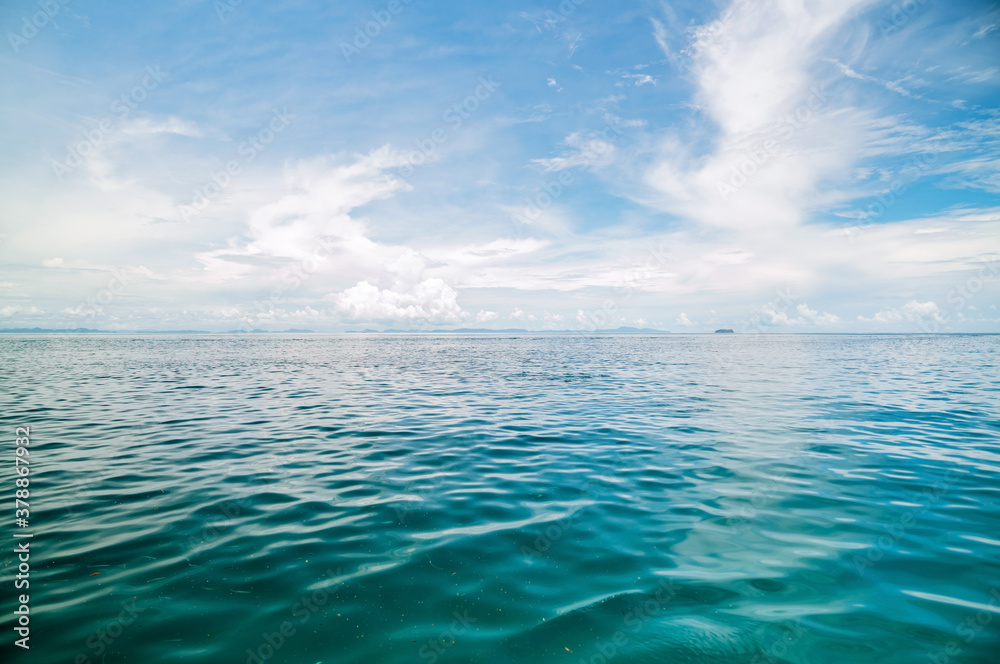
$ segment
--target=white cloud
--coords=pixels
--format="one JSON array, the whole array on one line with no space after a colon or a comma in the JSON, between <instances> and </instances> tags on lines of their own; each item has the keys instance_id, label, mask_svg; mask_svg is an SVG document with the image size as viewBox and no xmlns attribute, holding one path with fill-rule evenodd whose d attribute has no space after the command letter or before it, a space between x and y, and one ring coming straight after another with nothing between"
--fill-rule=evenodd
<instances>
[{"instance_id":1,"label":"white cloud","mask_svg":"<svg viewBox=\"0 0 1000 664\"><path fill-rule=\"evenodd\" d=\"M974 34L972 36L973 39L978 39L982 38L991 32L997 29L997 24L989 24L982 27Z\"/></svg>"},{"instance_id":2,"label":"white cloud","mask_svg":"<svg viewBox=\"0 0 1000 664\"><path fill-rule=\"evenodd\" d=\"M1000 69L993 67L983 70L962 71L948 80L951 81L959 81L965 84L978 84L985 83L995 78Z\"/></svg>"},{"instance_id":3,"label":"white cloud","mask_svg":"<svg viewBox=\"0 0 1000 664\"><path fill-rule=\"evenodd\" d=\"M661 137L654 162L641 179L651 191L634 194L641 201L698 222L733 228L789 227L803 222L812 208L830 203L818 193L827 179L844 176L857 159L872 115L854 108L838 108L816 73L821 57L848 15L867 0L823 1L813 3L737 2L719 19L692 31L691 70L697 85L696 106L710 122L705 130L667 133ZM654 23L654 38L661 39L665 33Z\"/></svg>"},{"instance_id":4,"label":"white cloud","mask_svg":"<svg viewBox=\"0 0 1000 664\"><path fill-rule=\"evenodd\" d=\"M613 160L615 149L614 144L596 134L586 135L575 131L564 140L567 148L562 156L545 159L532 159L532 163L540 165L547 172L586 167L597 167L610 164Z\"/></svg>"},{"instance_id":5,"label":"white cloud","mask_svg":"<svg viewBox=\"0 0 1000 664\"><path fill-rule=\"evenodd\" d=\"M386 320L415 321L419 320L436 323L460 321L468 316L457 303L457 292L440 279L431 278L423 281L407 292L399 292L387 289L380 289L365 280L330 298L334 301L337 310L356 320L382 321Z\"/></svg>"},{"instance_id":6,"label":"white cloud","mask_svg":"<svg viewBox=\"0 0 1000 664\"><path fill-rule=\"evenodd\" d=\"M45 313L44 311L34 306L24 307L17 305L11 305L0 308L0 317L8 318L17 315L40 315Z\"/></svg>"},{"instance_id":7,"label":"white cloud","mask_svg":"<svg viewBox=\"0 0 1000 664\"><path fill-rule=\"evenodd\" d=\"M864 331L873 322L931 316L908 303L946 302L951 290L961 286L985 252L1000 250L1000 211L988 195L1000 192L1000 121L969 82L998 76L980 41L956 50L958 41L997 21L993 15L937 24L933 6L892 39L879 39L874 25L885 8L867 14L865 0L726 0L719 18L697 28L662 2L635 45L589 63L582 78L549 55L531 60L523 73L549 92L568 84L545 108L509 89L502 103L484 103L432 153L432 162L404 180L393 174L406 160L392 147L371 150L389 138L406 152L429 135L457 90L435 75L408 78L407 89L432 91L395 106L396 81L366 81L357 102L399 122L354 122L352 110L322 116L316 130L288 132L235 178L194 223L179 223L176 204L193 201L191 189L236 154L235 145L271 98L260 88L251 107L204 110L174 103L174 117L133 114L54 194L46 150L22 140L7 177L11 195L3 200L4 248L17 247L19 264L0 271L0 278L19 285L0 306L33 302L58 316L104 288L96 269L142 262L156 272L108 307L109 316L150 316L135 328L172 320L191 328L238 319L277 288L285 295L268 305L260 320L329 320L333 330L352 315L380 315L403 321L466 316L456 299L471 302L467 320L486 324L510 313L526 327L564 327L579 306L591 321L609 299L616 303L613 321L649 317L654 325L732 327L787 284L800 296L787 306L760 311L762 323L799 331L825 326ZM48 135L28 120L56 108L52 149L79 142L78 120L92 102L67 98L26 112L24 137ZM937 155L894 199L897 207L873 225L872 193L885 193L916 154ZM510 222L557 178L570 183L521 225ZM416 292L435 279L452 289L455 305ZM637 24L611 22L588 26L618 38ZM749 163L753 172L723 198L718 189ZM998 299L997 281L975 296L981 312ZM597 99L589 80L600 75L617 94ZM345 146L339 155L310 159L320 145ZM770 137L776 145L758 165L752 156ZM915 97L890 94L873 84L905 86ZM649 248L666 244L670 249L650 257ZM523 114L544 124L520 125ZM963 110L948 104L962 97Z\"/></svg>"},{"instance_id":8,"label":"white cloud","mask_svg":"<svg viewBox=\"0 0 1000 664\"><path fill-rule=\"evenodd\" d=\"M404 164L404 156L386 146L365 155L356 155L353 161L331 158L303 160L286 168L283 194L275 201L247 211L249 217L244 234L247 239L232 237L227 247L197 254L196 258L204 265L205 271L199 276L204 281L223 282L258 274L258 265L314 264L316 256L328 256L332 249L347 252L362 260L379 261L396 258L405 261L405 248L387 249L367 238L364 223L351 216L352 210L373 201L383 199L410 187L405 182L387 175L384 171Z\"/></svg>"},{"instance_id":9,"label":"white cloud","mask_svg":"<svg viewBox=\"0 0 1000 664\"><path fill-rule=\"evenodd\" d=\"M645 74L622 74L622 81L617 82L615 86L622 87L630 82L636 86L640 86L648 84L656 85L656 80L651 75Z\"/></svg>"},{"instance_id":10,"label":"white cloud","mask_svg":"<svg viewBox=\"0 0 1000 664\"><path fill-rule=\"evenodd\" d=\"M780 306L773 302L769 302L761 308L759 315L755 317L755 322L770 327L788 325L795 325L803 323L800 319L790 318L787 312L777 308Z\"/></svg>"},{"instance_id":11,"label":"white cloud","mask_svg":"<svg viewBox=\"0 0 1000 664\"><path fill-rule=\"evenodd\" d=\"M874 316L868 318L858 315L858 321L884 324L904 322L915 323L929 321L944 323L947 319L937 304L933 301L923 302L912 300L901 307L877 312Z\"/></svg>"},{"instance_id":12,"label":"white cloud","mask_svg":"<svg viewBox=\"0 0 1000 664\"><path fill-rule=\"evenodd\" d=\"M875 83L891 91L906 97L914 97L915 95L901 86L898 81L885 81L873 76L859 73L840 61L831 58L827 60L835 65L845 76L858 80Z\"/></svg>"},{"instance_id":13,"label":"white cloud","mask_svg":"<svg viewBox=\"0 0 1000 664\"><path fill-rule=\"evenodd\" d=\"M840 318L836 315L825 312L820 314L816 311L809 308L807 304L803 303L797 306L796 310L804 320L816 325L830 325L839 322Z\"/></svg>"},{"instance_id":14,"label":"white cloud","mask_svg":"<svg viewBox=\"0 0 1000 664\"><path fill-rule=\"evenodd\" d=\"M147 118L133 120L123 125L122 133L139 135L150 134L173 134L191 137L199 137L203 136L202 130L192 123L184 121L172 116L164 121L157 121Z\"/></svg>"},{"instance_id":15,"label":"white cloud","mask_svg":"<svg viewBox=\"0 0 1000 664\"><path fill-rule=\"evenodd\" d=\"M667 31L661 22L654 18L650 18L654 31L654 38L661 50L668 58L672 57L672 53L667 41L668 32Z\"/></svg>"},{"instance_id":16,"label":"white cloud","mask_svg":"<svg viewBox=\"0 0 1000 664\"><path fill-rule=\"evenodd\" d=\"M820 326L835 324L841 320L838 316L825 312L821 314L809 308L807 303L799 303L794 310L799 316L790 315L786 308L786 302L780 298L766 304L752 317L753 323L767 327L815 325Z\"/></svg>"}]
</instances>

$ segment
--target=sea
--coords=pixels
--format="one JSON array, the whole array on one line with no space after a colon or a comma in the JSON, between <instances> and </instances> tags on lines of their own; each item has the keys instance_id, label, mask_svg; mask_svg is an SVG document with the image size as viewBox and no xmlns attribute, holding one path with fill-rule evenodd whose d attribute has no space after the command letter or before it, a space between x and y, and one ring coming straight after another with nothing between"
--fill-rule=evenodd
<instances>
[{"instance_id":1,"label":"sea","mask_svg":"<svg viewBox=\"0 0 1000 664\"><path fill-rule=\"evenodd\" d=\"M0 334L3 493L5 499L0 659L5 663L458 664L843 664L995 664L1000 661L1000 335L388 335L36 335ZM29 516L15 526L15 482L25 476ZM25 554L28 558L27 588L14 588ZM29 650L16 644L27 622Z\"/></svg>"}]
</instances>

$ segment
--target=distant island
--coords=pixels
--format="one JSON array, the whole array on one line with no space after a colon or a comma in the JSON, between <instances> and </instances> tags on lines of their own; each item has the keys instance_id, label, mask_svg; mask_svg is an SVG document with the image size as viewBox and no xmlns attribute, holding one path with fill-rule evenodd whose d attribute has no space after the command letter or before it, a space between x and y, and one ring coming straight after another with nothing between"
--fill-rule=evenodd
<instances>
[{"instance_id":1,"label":"distant island","mask_svg":"<svg viewBox=\"0 0 1000 664\"><path fill-rule=\"evenodd\" d=\"M719 333L729 334L733 334L735 330L731 329L718 329L714 331L716 332L714 333L721 334Z\"/></svg>"}]
</instances>

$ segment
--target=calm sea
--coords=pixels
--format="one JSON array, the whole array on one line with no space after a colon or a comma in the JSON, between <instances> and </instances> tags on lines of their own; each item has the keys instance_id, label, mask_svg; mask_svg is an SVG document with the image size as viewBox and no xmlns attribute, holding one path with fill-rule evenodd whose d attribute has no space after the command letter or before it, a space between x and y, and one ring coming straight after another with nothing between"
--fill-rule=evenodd
<instances>
[{"instance_id":1,"label":"calm sea","mask_svg":"<svg viewBox=\"0 0 1000 664\"><path fill-rule=\"evenodd\" d=\"M13 498L6 503L0 654L4 662L71 663L606 663L997 663L1000 648L1000 336L795 336L763 335L589 336L3 336L0 340L4 496L15 492L15 426L30 426L30 528L15 528ZM30 591L14 591L16 537L31 531ZM30 653L13 646L18 592L30 592Z\"/></svg>"}]
</instances>

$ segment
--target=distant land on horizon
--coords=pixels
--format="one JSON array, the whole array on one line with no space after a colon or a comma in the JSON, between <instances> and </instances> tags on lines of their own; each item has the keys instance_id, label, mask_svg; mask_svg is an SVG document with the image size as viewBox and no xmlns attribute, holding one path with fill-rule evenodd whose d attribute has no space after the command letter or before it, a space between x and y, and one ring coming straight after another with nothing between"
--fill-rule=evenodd
<instances>
[{"instance_id":1,"label":"distant land on horizon","mask_svg":"<svg viewBox=\"0 0 1000 664\"><path fill-rule=\"evenodd\" d=\"M372 329L358 330L348 330L344 333L361 334L410 334L414 333L429 334L455 333L462 334L474 333L485 334L615 334L669 334L669 331L647 328L620 327L615 329L596 329L591 331L577 330L531 330L519 328L492 329L484 328L463 328L449 329L415 330L387 329L381 331Z\"/></svg>"},{"instance_id":2,"label":"distant land on horizon","mask_svg":"<svg viewBox=\"0 0 1000 664\"><path fill-rule=\"evenodd\" d=\"M503 329L466 328L421 330L386 329L381 331L372 329L359 330L348 330L344 332L330 332L329 334L443 334L451 333L464 334L474 333L481 334L669 334L669 331L647 328L620 327L615 329L598 329L590 331L574 330L532 330L516 328ZM72 328L60 329L36 327L32 328L14 328L0 329L0 333L59 334L325 334L306 329L268 330L258 329L246 330L231 330L224 332L213 332L205 330L104 330L88 328Z\"/></svg>"},{"instance_id":3,"label":"distant land on horizon","mask_svg":"<svg viewBox=\"0 0 1000 664\"><path fill-rule=\"evenodd\" d=\"M0 333L30 333L34 334L47 333L80 334L90 334L94 333L105 334L212 334L212 332L201 330L104 330L88 328L68 328L64 329L44 328L35 327L33 328L0 328Z\"/></svg>"},{"instance_id":4,"label":"distant land on horizon","mask_svg":"<svg viewBox=\"0 0 1000 664\"><path fill-rule=\"evenodd\" d=\"M14 328L0 329L0 333L32 333L36 334L45 333L80 334L91 334L95 333L102 334L247 334L262 333L273 334L296 333L316 333L312 330L305 329L269 330L255 329L247 331L241 330L232 330L224 332L214 332L206 330L106 330L87 328L72 328L60 329L36 327L32 328Z\"/></svg>"},{"instance_id":5,"label":"distant land on horizon","mask_svg":"<svg viewBox=\"0 0 1000 664\"><path fill-rule=\"evenodd\" d=\"M126 335L182 335L189 334L212 335L248 334L471 334L588 335L659 335L674 334L670 331L647 328L620 327L615 329L577 330L531 330L519 328L495 329L465 328L449 329L415 330L386 329L381 331L372 329L323 332L304 329L270 330L255 329L247 331L235 330L216 332L205 330L105 330L89 328L56 329L35 327L31 328L0 328L0 334L103 334ZM998 332L813 332L761 332L757 331L748 336L822 335L839 336L998 336ZM740 334L730 329L718 329L714 334ZM692 335L713 334L712 332L683 332Z\"/></svg>"}]
</instances>

